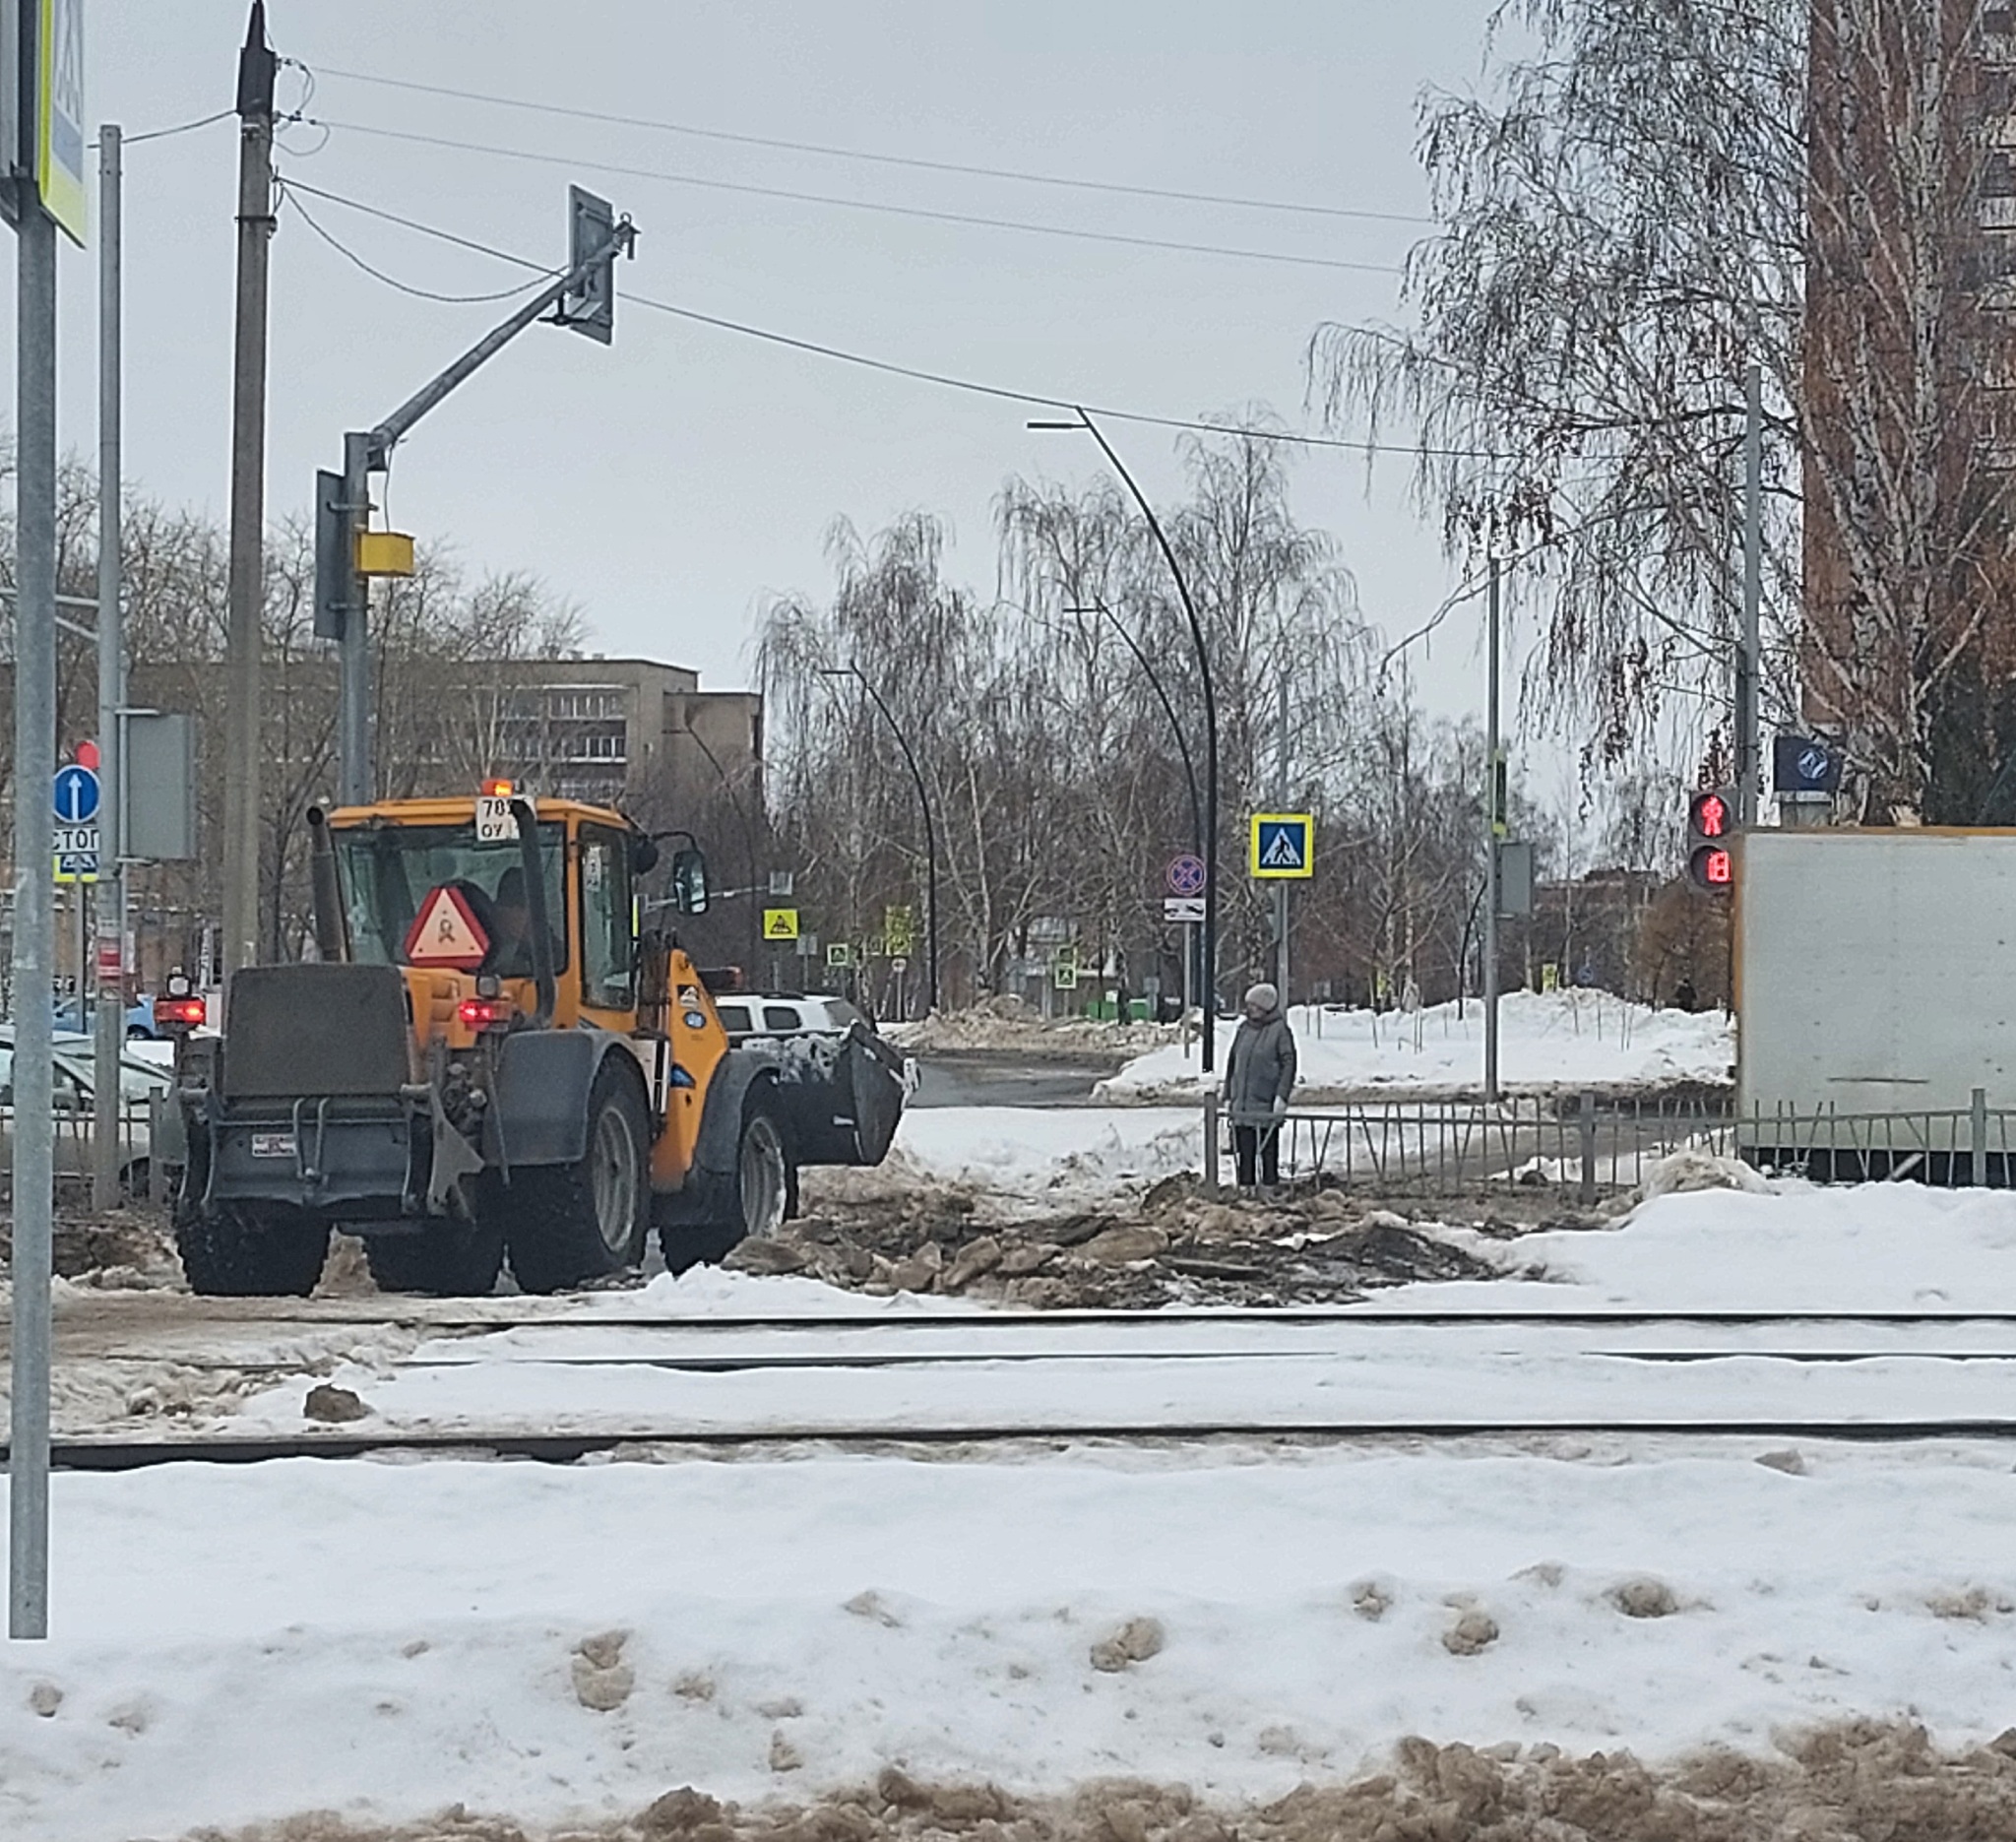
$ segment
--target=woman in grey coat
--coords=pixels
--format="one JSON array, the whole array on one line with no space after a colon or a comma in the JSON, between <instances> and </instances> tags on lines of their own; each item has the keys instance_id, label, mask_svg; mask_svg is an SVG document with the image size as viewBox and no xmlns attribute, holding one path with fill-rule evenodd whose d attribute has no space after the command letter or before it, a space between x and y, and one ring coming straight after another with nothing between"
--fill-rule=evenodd
<instances>
[{"instance_id":1,"label":"woman in grey coat","mask_svg":"<svg viewBox=\"0 0 2016 1842\"><path fill-rule=\"evenodd\" d=\"M1279 1184L1279 1124L1269 1122L1285 1112L1296 1079L1297 1057L1293 1037L1282 1009L1279 991L1273 984L1259 983L1245 991L1243 1018L1233 1040L1227 1066L1224 1098L1234 1122L1232 1132L1238 1185L1245 1190L1255 1186L1257 1162L1260 1179L1271 1187Z\"/></svg>"}]
</instances>

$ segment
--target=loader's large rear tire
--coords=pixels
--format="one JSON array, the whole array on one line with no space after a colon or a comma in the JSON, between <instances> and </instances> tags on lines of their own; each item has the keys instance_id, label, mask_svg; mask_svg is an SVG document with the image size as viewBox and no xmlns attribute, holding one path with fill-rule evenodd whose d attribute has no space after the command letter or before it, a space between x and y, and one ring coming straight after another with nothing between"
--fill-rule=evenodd
<instances>
[{"instance_id":1,"label":"loader's large rear tire","mask_svg":"<svg viewBox=\"0 0 2016 1842\"><path fill-rule=\"evenodd\" d=\"M773 1237L796 1209L797 1169L790 1139L773 1091L757 1086L745 1100L733 1175L720 1184L700 1219L672 1218L660 1228L660 1246L667 1268L675 1274L701 1263L719 1261L744 1239Z\"/></svg>"},{"instance_id":2,"label":"loader's large rear tire","mask_svg":"<svg viewBox=\"0 0 2016 1842\"><path fill-rule=\"evenodd\" d=\"M185 1275L193 1291L202 1296L242 1297L305 1297L313 1291L327 1258L330 1225L288 1204L227 1204L212 1215L194 1214L177 1224L175 1239Z\"/></svg>"},{"instance_id":3,"label":"loader's large rear tire","mask_svg":"<svg viewBox=\"0 0 2016 1842\"><path fill-rule=\"evenodd\" d=\"M504 1262L504 1230L491 1218L474 1223L442 1222L415 1235L369 1235L364 1241L365 1260L379 1291L446 1297L487 1297L493 1292Z\"/></svg>"},{"instance_id":4,"label":"loader's large rear tire","mask_svg":"<svg viewBox=\"0 0 2016 1842\"><path fill-rule=\"evenodd\" d=\"M528 1293L550 1293L640 1264L649 1221L649 1123L641 1080L612 1055L599 1070L590 1096L585 1156L574 1166L516 1168L508 1184L484 1185L488 1204L502 1220L512 1271L520 1287Z\"/></svg>"}]
</instances>

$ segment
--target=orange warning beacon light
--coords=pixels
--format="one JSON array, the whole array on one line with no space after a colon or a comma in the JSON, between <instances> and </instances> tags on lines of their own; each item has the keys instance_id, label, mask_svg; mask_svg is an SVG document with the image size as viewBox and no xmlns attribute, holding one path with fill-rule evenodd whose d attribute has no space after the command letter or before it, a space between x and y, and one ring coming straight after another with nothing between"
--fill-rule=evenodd
<instances>
[{"instance_id":1,"label":"orange warning beacon light","mask_svg":"<svg viewBox=\"0 0 2016 1842\"><path fill-rule=\"evenodd\" d=\"M423 968L475 972L490 951L490 938L462 890L450 883L435 887L421 904L403 945L408 964Z\"/></svg>"},{"instance_id":2,"label":"orange warning beacon light","mask_svg":"<svg viewBox=\"0 0 2016 1842\"><path fill-rule=\"evenodd\" d=\"M488 797L509 798L515 794L515 784L509 779L495 778L483 780L480 791L483 796Z\"/></svg>"}]
</instances>

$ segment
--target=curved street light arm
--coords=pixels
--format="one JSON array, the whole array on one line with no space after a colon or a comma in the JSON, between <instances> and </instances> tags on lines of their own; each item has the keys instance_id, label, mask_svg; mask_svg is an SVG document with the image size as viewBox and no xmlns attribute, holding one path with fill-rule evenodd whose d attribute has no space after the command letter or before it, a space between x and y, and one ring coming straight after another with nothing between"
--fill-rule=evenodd
<instances>
[{"instance_id":1,"label":"curved street light arm","mask_svg":"<svg viewBox=\"0 0 2016 1842\"><path fill-rule=\"evenodd\" d=\"M908 767L919 800L925 832L927 867L927 1014L937 1011L939 1003L938 870L936 828L926 787L918 763L905 734L881 694L858 667L851 664L822 671L822 675L850 675L856 679L891 730Z\"/></svg>"},{"instance_id":2,"label":"curved street light arm","mask_svg":"<svg viewBox=\"0 0 2016 1842\"><path fill-rule=\"evenodd\" d=\"M1107 617L1141 667L1169 723L1184 771L1192 819L1193 846L1201 858L1204 853L1205 832L1201 799L1192 753L1184 730L1165 686L1144 650L1110 605L1101 600L1091 603L1091 610ZM1066 612L1081 611L1067 606Z\"/></svg>"},{"instance_id":3,"label":"curved street light arm","mask_svg":"<svg viewBox=\"0 0 2016 1842\"><path fill-rule=\"evenodd\" d=\"M1219 765L1217 705L1205 634L1187 581L1175 553L1150 502L1089 413L1081 406L1074 406L1079 422L1094 438L1140 507L1173 577L1187 618L1202 684L1206 729L1206 807L1203 857L1206 869L1205 916L1202 932L1204 1022L1202 1067L1207 1074L1214 1070L1217 1009L1217 974Z\"/></svg>"}]
</instances>

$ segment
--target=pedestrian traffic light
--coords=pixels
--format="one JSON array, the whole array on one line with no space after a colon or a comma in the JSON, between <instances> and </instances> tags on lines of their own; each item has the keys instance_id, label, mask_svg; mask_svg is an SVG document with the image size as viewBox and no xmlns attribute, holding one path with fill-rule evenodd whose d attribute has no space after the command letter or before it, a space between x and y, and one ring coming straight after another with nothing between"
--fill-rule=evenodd
<instances>
[{"instance_id":1,"label":"pedestrian traffic light","mask_svg":"<svg viewBox=\"0 0 2016 1842\"><path fill-rule=\"evenodd\" d=\"M1688 813L1687 868L1690 880L1698 887L1713 892L1728 892L1733 885L1733 862L1732 847L1736 827L1736 799L1732 789L1700 790L1690 795Z\"/></svg>"}]
</instances>

